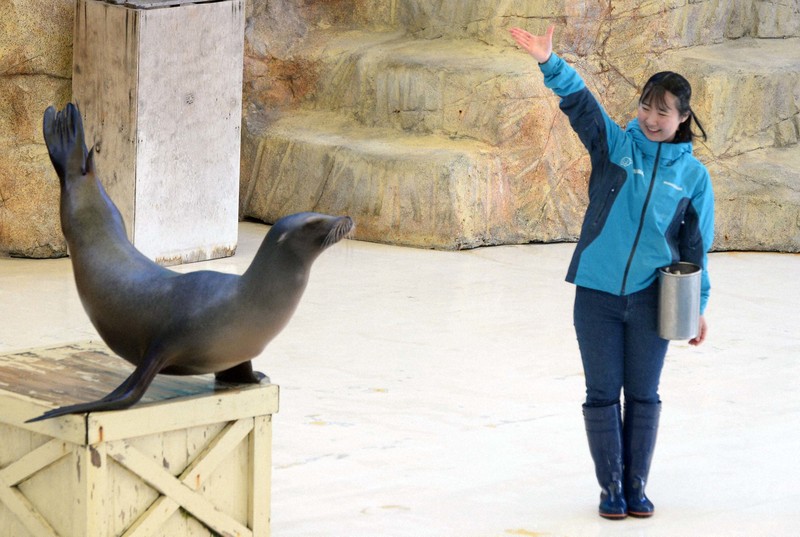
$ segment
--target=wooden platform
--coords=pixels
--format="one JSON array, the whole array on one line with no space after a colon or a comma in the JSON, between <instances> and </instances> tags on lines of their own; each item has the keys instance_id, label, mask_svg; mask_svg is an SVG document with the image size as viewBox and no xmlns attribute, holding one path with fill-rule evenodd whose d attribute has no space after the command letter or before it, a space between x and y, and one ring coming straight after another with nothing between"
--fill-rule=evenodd
<instances>
[{"instance_id":1,"label":"wooden platform","mask_svg":"<svg viewBox=\"0 0 800 537\"><path fill-rule=\"evenodd\" d=\"M67 416L30 424L25 421L57 406L98 399L113 390L133 369L101 343L84 342L0 355L0 534L18 537L197 536L220 535L269 536L271 461L271 415L278 411L278 387L270 384L220 387L211 376L175 377L159 374L140 403L127 410Z\"/></svg>"}]
</instances>

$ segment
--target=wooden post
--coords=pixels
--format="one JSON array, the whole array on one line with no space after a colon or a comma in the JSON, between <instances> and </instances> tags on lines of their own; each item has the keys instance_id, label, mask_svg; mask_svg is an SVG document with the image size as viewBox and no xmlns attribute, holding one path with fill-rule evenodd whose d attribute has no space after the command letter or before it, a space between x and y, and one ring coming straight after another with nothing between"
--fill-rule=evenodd
<instances>
[{"instance_id":1,"label":"wooden post","mask_svg":"<svg viewBox=\"0 0 800 537\"><path fill-rule=\"evenodd\" d=\"M105 188L121 212L133 244L147 256L164 265L232 256L237 244L239 173L244 34L244 0L168 0L129 0L121 4L98 0L77 0L73 50L73 96L83 115L88 147L94 146L96 163Z\"/></svg>"}]
</instances>

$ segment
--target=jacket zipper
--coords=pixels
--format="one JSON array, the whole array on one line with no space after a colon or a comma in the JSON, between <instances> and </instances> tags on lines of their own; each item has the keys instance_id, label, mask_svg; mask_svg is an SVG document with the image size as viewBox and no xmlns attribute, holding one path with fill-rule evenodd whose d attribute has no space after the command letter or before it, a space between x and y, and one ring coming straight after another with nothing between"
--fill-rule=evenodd
<instances>
[{"instance_id":1,"label":"jacket zipper","mask_svg":"<svg viewBox=\"0 0 800 537\"><path fill-rule=\"evenodd\" d=\"M624 296L626 291L627 279L643 229L646 213L654 187L660 156L661 147L663 142L659 142L652 175L647 195L645 199L638 228L634 242L625 268L620 295Z\"/></svg>"}]
</instances>

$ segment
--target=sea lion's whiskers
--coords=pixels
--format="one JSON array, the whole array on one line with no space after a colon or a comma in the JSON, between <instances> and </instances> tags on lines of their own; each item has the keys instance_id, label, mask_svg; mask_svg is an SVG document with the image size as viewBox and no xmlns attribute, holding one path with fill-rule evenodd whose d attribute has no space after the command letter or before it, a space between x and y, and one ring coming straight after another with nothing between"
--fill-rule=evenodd
<instances>
[{"instance_id":1,"label":"sea lion's whiskers","mask_svg":"<svg viewBox=\"0 0 800 537\"><path fill-rule=\"evenodd\" d=\"M336 243L345 238L351 238L355 227L351 219L342 219L333 226L323 241L323 246L326 248Z\"/></svg>"}]
</instances>

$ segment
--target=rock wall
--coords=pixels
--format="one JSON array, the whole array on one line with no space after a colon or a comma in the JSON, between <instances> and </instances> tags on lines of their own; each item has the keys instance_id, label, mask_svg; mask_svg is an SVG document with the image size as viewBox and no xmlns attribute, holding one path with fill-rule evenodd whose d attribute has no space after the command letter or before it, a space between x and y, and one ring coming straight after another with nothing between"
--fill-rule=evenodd
<instances>
[{"instance_id":1,"label":"rock wall","mask_svg":"<svg viewBox=\"0 0 800 537\"><path fill-rule=\"evenodd\" d=\"M414 0L299 2L275 0L252 6L246 38L245 99L249 104L243 126L242 214L270 222L293 210L345 211L358 221L357 237L368 240L447 249L506 243L576 239L586 201L588 158L557 107L558 100L543 87L536 63L512 44L506 28L518 25L540 33L550 23L556 24L556 50L574 65L620 125L633 116L640 87L655 70L670 69L684 73L695 85L693 105L710 137L695 150L712 172L717 194L717 249L800 251L800 175L798 78L800 71L800 2L738 0L645 2L632 1Z\"/></svg>"},{"instance_id":2,"label":"rock wall","mask_svg":"<svg viewBox=\"0 0 800 537\"><path fill-rule=\"evenodd\" d=\"M623 124L634 114L639 87L653 71L668 68L684 73L695 85L694 107L710 136L695 149L711 170L717 195L717 249L800 251L800 0L669 0L665 2L541 0L248 0L245 42L244 112L242 134L241 215L271 222L289 212L308 210L350 214L358 223L357 238L414 246L453 249L493 244L576 239L586 201L587 156L558 108L558 100L543 87L536 63L512 44L506 29L518 25L540 33L550 23L557 24L556 50L577 67L614 119ZM48 104L63 105L70 97L73 18L73 0L4 0L0 12L0 254L48 257L66 254L58 220L58 185L40 136L41 113Z\"/></svg>"},{"instance_id":3,"label":"rock wall","mask_svg":"<svg viewBox=\"0 0 800 537\"><path fill-rule=\"evenodd\" d=\"M44 109L51 104L62 105L70 98L71 86L73 4L72 0L4 0L0 6L0 253L31 257L52 257L66 255L66 245L60 230L58 211L58 179L54 173L42 141L41 120Z\"/></svg>"}]
</instances>

